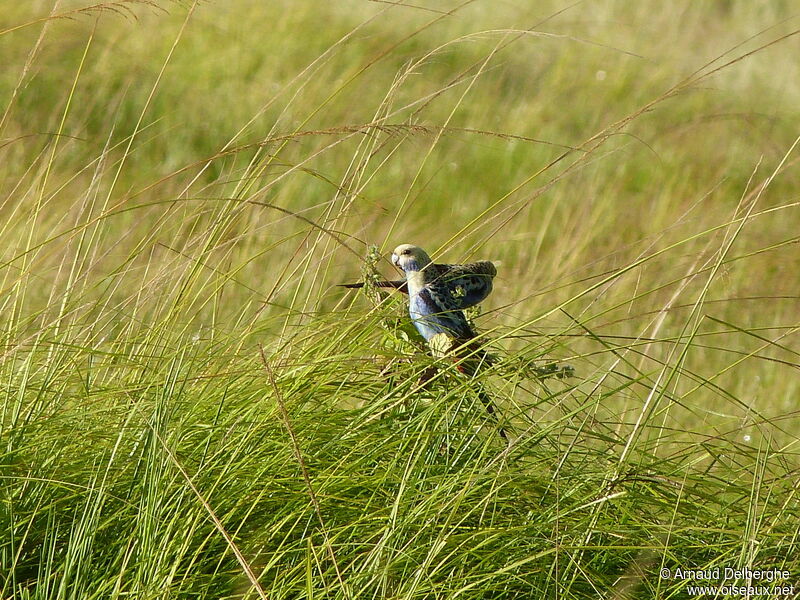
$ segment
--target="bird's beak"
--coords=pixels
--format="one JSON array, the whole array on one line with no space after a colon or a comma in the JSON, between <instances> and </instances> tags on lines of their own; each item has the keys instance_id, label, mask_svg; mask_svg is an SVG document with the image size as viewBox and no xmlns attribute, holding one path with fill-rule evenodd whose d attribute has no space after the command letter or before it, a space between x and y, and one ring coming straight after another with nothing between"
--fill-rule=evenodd
<instances>
[{"instance_id":1,"label":"bird's beak","mask_svg":"<svg viewBox=\"0 0 800 600\"><path fill-rule=\"evenodd\" d=\"M391 261L394 266L399 267L399 256L393 253L391 257Z\"/></svg>"}]
</instances>

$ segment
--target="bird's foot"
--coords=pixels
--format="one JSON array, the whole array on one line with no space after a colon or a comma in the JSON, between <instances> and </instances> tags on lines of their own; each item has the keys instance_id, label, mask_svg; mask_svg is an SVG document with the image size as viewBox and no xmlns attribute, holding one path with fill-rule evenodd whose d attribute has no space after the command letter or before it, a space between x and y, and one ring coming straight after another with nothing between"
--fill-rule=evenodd
<instances>
[{"instance_id":1,"label":"bird's foot","mask_svg":"<svg viewBox=\"0 0 800 600\"><path fill-rule=\"evenodd\" d=\"M437 367L433 366L429 366L421 373L418 381L418 385L420 388L427 389L428 385L438 371Z\"/></svg>"}]
</instances>

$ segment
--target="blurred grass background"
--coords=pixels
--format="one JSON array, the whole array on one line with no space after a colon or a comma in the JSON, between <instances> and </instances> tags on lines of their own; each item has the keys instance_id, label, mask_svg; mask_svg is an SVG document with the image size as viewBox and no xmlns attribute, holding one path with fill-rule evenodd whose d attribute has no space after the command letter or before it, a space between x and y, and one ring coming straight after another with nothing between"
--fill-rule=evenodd
<instances>
[{"instance_id":1,"label":"blurred grass background","mask_svg":"<svg viewBox=\"0 0 800 600\"><path fill-rule=\"evenodd\" d=\"M798 217L797 148L800 84L798 18L792 2L417 2L412 6L379 2L49 2L6 3L0 13L0 233L0 297L3 346L2 564L4 597L259 597L248 568L268 597L530 597L623 597L680 594L681 584L649 574L663 564L798 568ZM502 362L483 377L519 434L516 444L505 450L475 408L469 385L446 374L432 391L414 387L430 361L408 331L401 298L373 302L335 286L359 278L372 245L384 253L403 242L417 243L446 263L484 257L502 262L494 292L475 321ZM555 360L571 364L578 375L566 382L531 382L526 367ZM321 500L315 511L293 452L300 449ZM299 432L296 447L282 424L280 398ZM276 380L272 386L258 354L261 343Z\"/></svg>"}]
</instances>

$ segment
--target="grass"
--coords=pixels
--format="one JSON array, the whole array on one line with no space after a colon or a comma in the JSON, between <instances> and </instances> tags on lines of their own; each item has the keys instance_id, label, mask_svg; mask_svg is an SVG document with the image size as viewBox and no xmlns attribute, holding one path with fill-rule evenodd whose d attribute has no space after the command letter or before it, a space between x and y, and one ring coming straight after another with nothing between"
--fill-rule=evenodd
<instances>
[{"instance_id":1,"label":"grass","mask_svg":"<svg viewBox=\"0 0 800 600\"><path fill-rule=\"evenodd\" d=\"M725 585L794 585L767 597L793 597L800 584L798 312L798 20L789 2L458 2L376 3L128 1L98 3L67 1L10 4L0 14L0 233L0 325L2 330L0 464L0 598L679 598L694 595L675 569L788 570L772 583L735 575ZM418 243L443 262L485 258L501 261L493 295L471 316L497 360L470 380L429 354L409 324L401 296L344 291L335 284L392 272L385 253L402 242ZM507 445L480 403L479 388L491 395L512 438ZM569 379L539 378L537 369L553 363L576 369ZM433 366L437 375L424 386L419 377Z\"/></svg>"}]
</instances>

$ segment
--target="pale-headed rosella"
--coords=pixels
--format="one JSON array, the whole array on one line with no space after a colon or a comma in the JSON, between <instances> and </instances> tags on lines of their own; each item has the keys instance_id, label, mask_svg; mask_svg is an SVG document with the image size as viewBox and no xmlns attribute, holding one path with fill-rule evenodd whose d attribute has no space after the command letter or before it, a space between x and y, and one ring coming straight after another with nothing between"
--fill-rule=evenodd
<instances>
[{"instance_id":1,"label":"pale-headed rosella","mask_svg":"<svg viewBox=\"0 0 800 600\"><path fill-rule=\"evenodd\" d=\"M434 263L424 250L411 244L402 244L395 249L391 258L393 264L405 273L405 280L376 282L375 286L396 289L409 295L409 314L414 325L435 353L444 354L456 349L454 356L458 361L457 368L463 374L473 376L480 365L489 361L488 355L482 350L469 343L476 335L462 311L476 305L485 299L492 291L496 268L491 261L482 261L460 265ZM488 412L494 416L495 412L493 404L486 393L480 388L478 395ZM351 288L364 286L360 284L344 284ZM507 438L505 431L500 427L499 432L503 438Z\"/></svg>"}]
</instances>

